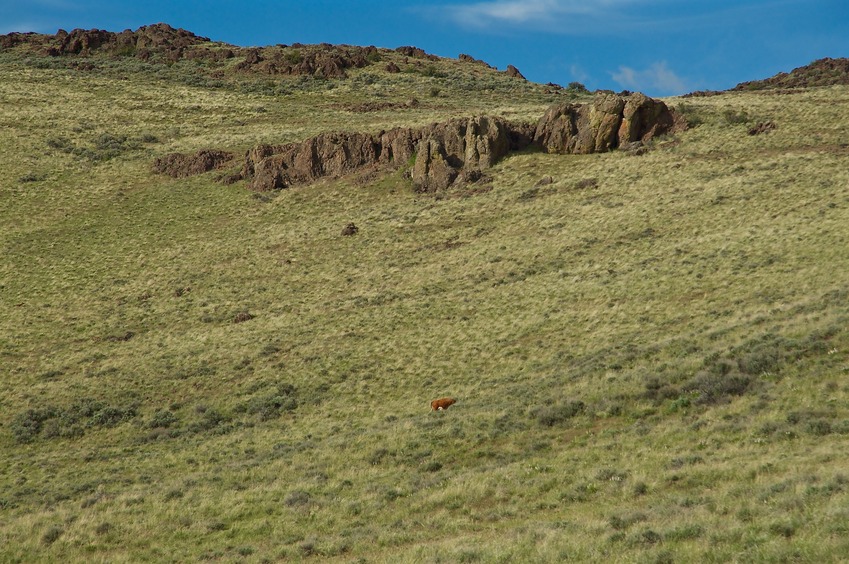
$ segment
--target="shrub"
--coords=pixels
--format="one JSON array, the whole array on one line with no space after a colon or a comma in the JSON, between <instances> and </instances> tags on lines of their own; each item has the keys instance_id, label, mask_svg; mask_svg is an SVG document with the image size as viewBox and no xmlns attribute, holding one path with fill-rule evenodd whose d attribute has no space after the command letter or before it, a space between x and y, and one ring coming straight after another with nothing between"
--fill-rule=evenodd
<instances>
[{"instance_id":1,"label":"shrub","mask_svg":"<svg viewBox=\"0 0 849 564\"><path fill-rule=\"evenodd\" d=\"M730 125L735 125L747 123L750 119L748 115L745 110L736 111L730 108L723 111L723 117L726 122Z\"/></svg>"},{"instance_id":2,"label":"shrub","mask_svg":"<svg viewBox=\"0 0 849 564\"><path fill-rule=\"evenodd\" d=\"M55 412L49 408L44 409L29 409L15 417L10 425L15 441L22 444L34 441L40 433L43 427L44 422L55 416Z\"/></svg>"},{"instance_id":3,"label":"shrub","mask_svg":"<svg viewBox=\"0 0 849 564\"><path fill-rule=\"evenodd\" d=\"M810 421L806 425L806 430L811 434L817 436L824 436L832 433L832 426L830 422L826 420L822 419L815 419Z\"/></svg>"},{"instance_id":4,"label":"shrub","mask_svg":"<svg viewBox=\"0 0 849 564\"><path fill-rule=\"evenodd\" d=\"M309 504L311 500L311 497L309 493L301 490L295 490L288 493L284 500L284 504L289 507L304 506Z\"/></svg>"},{"instance_id":5,"label":"shrub","mask_svg":"<svg viewBox=\"0 0 849 564\"><path fill-rule=\"evenodd\" d=\"M209 431L217 427L222 423L227 421L227 417L217 409L211 409L204 406L198 406L197 411L201 414L201 418L189 427L190 431L197 433L202 432Z\"/></svg>"},{"instance_id":6,"label":"shrub","mask_svg":"<svg viewBox=\"0 0 849 564\"><path fill-rule=\"evenodd\" d=\"M568 83L567 90L577 94L584 94L589 93L589 91L584 84L576 81Z\"/></svg>"},{"instance_id":7,"label":"shrub","mask_svg":"<svg viewBox=\"0 0 849 564\"><path fill-rule=\"evenodd\" d=\"M738 373L718 374L708 371L700 371L681 387L682 391L696 394L696 403L705 404L712 404L720 402L731 396L739 396L744 394L752 384L752 380L750 376Z\"/></svg>"},{"instance_id":8,"label":"shrub","mask_svg":"<svg viewBox=\"0 0 849 564\"><path fill-rule=\"evenodd\" d=\"M261 421L266 421L279 417L283 412L297 409L297 401L295 397L295 387L289 383L279 384L272 393L251 398L244 406L244 410L251 414L258 415Z\"/></svg>"},{"instance_id":9,"label":"shrub","mask_svg":"<svg viewBox=\"0 0 849 564\"><path fill-rule=\"evenodd\" d=\"M535 410L534 416L541 425L550 427L562 423L583 412L585 408L585 404L581 401L572 401L568 403L552 406L541 407Z\"/></svg>"},{"instance_id":10,"label":"shrub","mask_svg":"<svg viewBox=\"0 0 849 564\"><path fill-rule=\"evenodd\" d=\"M159 409L152 416L147 426L150 428L167 428L176 423L178 420L177 416L169 410Z\"/></svg>"},{"instance_id":11,"label":"shrub","mask_svg":"<svg viewBox=\"0 0 849 564\"><path fill-rule=\"evenodd\" d=\"M43 544L47 545L51 545L61 537L64 532L64 528L59 525L51 525L45 532L42 536L41 540Z\"/></svg>"},{"instance_id":12,"label":"shrub","mask_svg":"<svg viewBox=\"0 0 849 564\"><path fill-rule=\"evenodd\" d=\"M299 49L294 49L284 54L284 60L291 65L297 65L303 61L303 57Z\"/></svg>"},{"instance_id":13,"label":"shrub","mask_svg":"<svg viewBox=\"0 0 849 564\"><path fill-rule=\"evenodd\" d=\"M600 185L596 178L587 178L576 182L575 187L577 189L587 189L596 188Z\"/></svg>"}]
</instances>

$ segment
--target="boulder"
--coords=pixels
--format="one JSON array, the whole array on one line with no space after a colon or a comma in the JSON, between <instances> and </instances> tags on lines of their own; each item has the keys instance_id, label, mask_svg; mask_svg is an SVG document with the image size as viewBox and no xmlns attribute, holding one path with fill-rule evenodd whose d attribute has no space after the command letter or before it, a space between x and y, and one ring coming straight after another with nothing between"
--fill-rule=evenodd
<instances>
[{"instance_id":1,"label":"boulder","mask_svg":"<svg viewBox=\"0 0 849 564\"><path fill-rule=\"evenodd\" d=\"M627 98L624 105L622 121L618 133L618 139L619 145L640 141L644 143L656 136L667 132L672 129L674 122L673 114L666 105L661 101L650 98L641 93L634 93Z\"/></svg>"},{"instance_id":2,"label":"boulder","mask_svg":"<svg viewBox=\"0 0 849 564\"><path fill-rule=\"evenodd\" d=\"M505 72L508 76L521 79L526 81L526 79L522 74L516 67L512 65L508 65Z\"/></svg>"},{"instance_id":3,"label":"boulder","mask_svg":"<svg viewBox=\"0 0 849 564\"><path fill-rule=\"evenodd\" d=\"M550 153L571 154L586 154L606 151L635 142L645 143L656 136L671 132L676 123L673 113L662 101L655 100L639 93L623 96L602 92L597 95L591 104L562 103L549 108L538 123L534 135L534 143Z\"/></svg>"}]
</instances>

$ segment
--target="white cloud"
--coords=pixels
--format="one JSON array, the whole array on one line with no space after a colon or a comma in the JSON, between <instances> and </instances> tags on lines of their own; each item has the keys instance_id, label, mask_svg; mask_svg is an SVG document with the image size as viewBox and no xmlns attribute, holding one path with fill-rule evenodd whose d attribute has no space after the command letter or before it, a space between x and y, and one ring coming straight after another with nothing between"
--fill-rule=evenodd
<instances>
[{"instance_id":1,"label":"white cloud","mask_svg":"<svg viewBox=\"0 0 849 564\"><path fill-rule=\"evenodd\" d=\"M684 2L677 0L452 0L438 6L418 6L411 9L437 19L446 19L464 27L485 30L514 26L557 34L576 35L617 34L634 31L644 34L651 31L694 29L702 30L711 27L727 28L729 22L742 21L757 22L776 8L796 3L800 0L741 0L737 3L727 2Z\"/></svg>"},{"instance_id":2,"label":"white cloud","mask_svg":"<svg viewBox=\"0 0 849 564\"><path fill-rule=\"evenodd\" d=\"M449 15L455 22L468 27L486 27L498 24L553 24L570 16L599 17L610 13L610 10L646 0L496 0L444 7Z\"/></svg>"},{"instance_id":3,"label":"white cloud","mask_svg":"<svg viewBox=\"0 0 849 564\"><path fill-rule=\"evenodd\" d=\"M638 70L624 66L620 66L618 71L610 73L613 80L625 89L641 91L649 91L657 95L673 95L685 93L688 89L686 82L667 66L665 60L655 63L643 70Z\"/></svg>"},{"instance_id":4,"label":"white cloud","mask_svg":"<svg viewBox=\"0 0 849 564\"><path fill-rule=\"evenodd\" d=\"M0 24L0 36L14 32L28 32L47 33L47 27L42 24L37 24L33 22L23 22L19 22L6 24Z\"/></svg>"}]
</instances>

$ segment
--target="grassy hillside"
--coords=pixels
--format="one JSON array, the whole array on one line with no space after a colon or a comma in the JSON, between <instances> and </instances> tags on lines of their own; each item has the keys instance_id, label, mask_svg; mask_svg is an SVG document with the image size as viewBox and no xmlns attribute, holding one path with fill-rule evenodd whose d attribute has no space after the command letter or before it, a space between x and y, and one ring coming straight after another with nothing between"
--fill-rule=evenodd
<instances>
[{"instance_id":1,"label":"grassy hillside","mask_svg":"<svg viewBox=\"0 0 849 564\"><path fill-rule=\"evenodd\" d=\"M391 75L366 67L338 80L242 77L211 84L196 78L192 60L166 66L105 57L90 71L69 68L65 60L0 53L0 364L0 561L268 561L308 559L345 562L602 561L836 561L849 552L849 474L843 454L849 432L849 281L849 128L849 88L841 86L773 94L743 92L668 102L683 111L695 128L655 144L647 155L557 156L525 151L492 168L491 189L428 196L414 193L402 172L262 194L216 182L216 172L178 181L151 173L152 159L170 152L294 141L327 130L373 131L483 112L533 121L561 94L484 70L476 78L458 61L437 60L431 70ZM364 111L356 105L376 100L404 103L413 96L420 105ZM459 399L449 411L431 413L429 401L448 394ZM751 137L746 130L769 119L777 129ZM360 228L354 237L340 235L350 221ZM546 174L554 183L534 186Z\"/></svg>"}]
</instances>

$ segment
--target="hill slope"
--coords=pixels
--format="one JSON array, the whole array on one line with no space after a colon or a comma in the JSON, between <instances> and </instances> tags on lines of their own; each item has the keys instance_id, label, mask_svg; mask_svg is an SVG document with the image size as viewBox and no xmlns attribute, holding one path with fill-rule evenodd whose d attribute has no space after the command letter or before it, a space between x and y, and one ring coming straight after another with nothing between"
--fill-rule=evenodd
<instances>
[{"instance_id":1,"label":"hill slope","mask_svg":"<svg viewBox=\"0 0 849 564\"><path fill-rule=\"evenodd\" d=\"M0 53L0 154L6 166L0 185L0 464L0 538L8 560L195 560L542 561L836 560L849 550L845 533L849 488L842 451L849 428L847 370L849 177L846 86L811 89L780 96L737 93L671 102L696 127L653 144L647 154L552 155L531 151L514 154L489 169L492 180L478 189L418 195L402 170L259 194L217 182L216 173L176 180L151 172L154 157L212 147L231 150L296 141L329 130L372 131L482 113L529 122L566 94L460 61L432 60L433 70L395 73L353 68L334 80L226 72L215 79L206 63L182 59L171 65L114 55L60 56L21 53L19 45ZM459 401L447 411L430 412L430 400L450 394ZM768 120L776 127L757 136L747 131ZM405 107L361 104L404 103L414 96L422 103Z\"/></svg>"}]
</instances>

